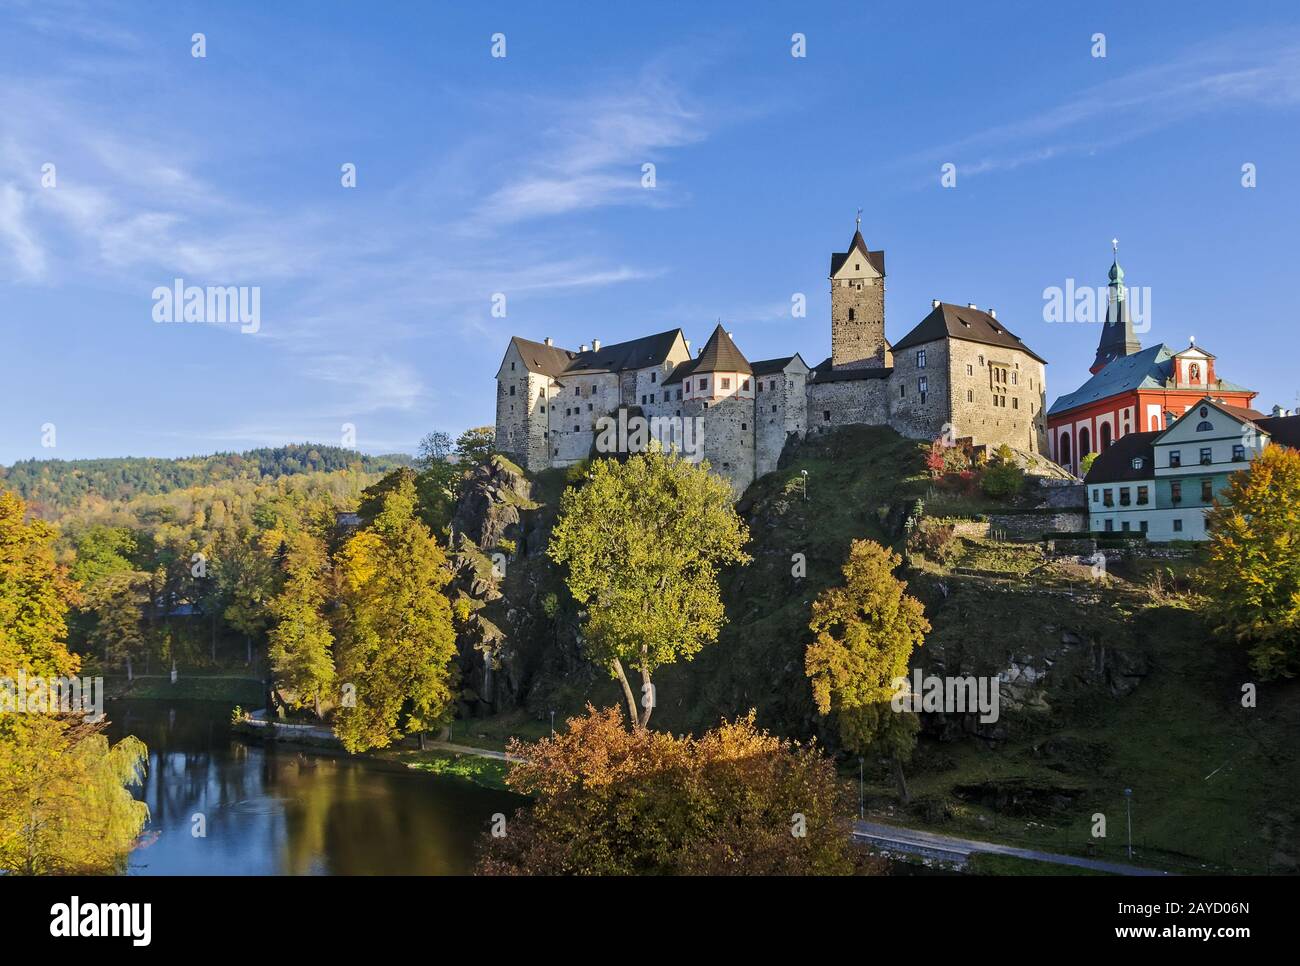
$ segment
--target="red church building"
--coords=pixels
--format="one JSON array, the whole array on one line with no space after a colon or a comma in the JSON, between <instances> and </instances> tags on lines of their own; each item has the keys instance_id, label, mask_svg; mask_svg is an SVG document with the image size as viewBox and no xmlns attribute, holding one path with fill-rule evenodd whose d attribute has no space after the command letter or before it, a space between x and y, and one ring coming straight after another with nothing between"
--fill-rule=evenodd
<instances>
[{"instance_id":1,"label":"red church building","mask_svg":"<svg viewBox=\"0 0 1300 966\"><path fill-rule=\"evenodd\" d=\"M1116 259L1111 268L1107 315L1089 380L1078 389L1057 399L1047 412L1049 454L1057 463L1080 476L1080 463L1086 454L1104 452L1115 440L1130 433L1163 430L1196 403L1208 395L1225 404L1249 411L1256 392L1222 379L1216 371L1216 357L1193 342L1179 353L1162 344L1143 349L1136 337L1127 304L1123 272Z\"/></svg>"}]
</instances>

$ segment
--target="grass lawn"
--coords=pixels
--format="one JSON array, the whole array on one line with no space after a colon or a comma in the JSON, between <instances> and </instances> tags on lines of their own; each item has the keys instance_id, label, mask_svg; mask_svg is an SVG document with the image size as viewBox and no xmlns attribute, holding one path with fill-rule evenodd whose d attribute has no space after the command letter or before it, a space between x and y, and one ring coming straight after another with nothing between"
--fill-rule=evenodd
<instances>
[{"instance_id":1,"label":"grass lawn","mask_svg":"<svg viewBox=\"0 0 1300 966\"><path fill-rule=\"evenodd\" d=\"M383 753L380 757L406 764L409 768L430 773L449 776L471 781L482 786L499 790L509 790L504 780L509 768L507 763L499 760L446 751L427 750L425 751L400 751Z\"/></svg>"}]
</instances>

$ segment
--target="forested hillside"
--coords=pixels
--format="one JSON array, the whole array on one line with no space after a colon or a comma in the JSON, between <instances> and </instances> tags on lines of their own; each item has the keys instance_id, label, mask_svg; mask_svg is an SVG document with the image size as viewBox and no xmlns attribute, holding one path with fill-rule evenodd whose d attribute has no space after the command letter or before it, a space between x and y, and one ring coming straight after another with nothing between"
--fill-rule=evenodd
<instances>
[{"instance_id":1,"label":"forested hillside","mask_svg":"<svg viewBox=\"0 0 1300 966\"><path fill-rule=\"evenodd\" d=\"M340 447L307 443L237 452L174 459L130 457L82 460L25 460L0 469L0 486L21 495L32 513L52 520L76 509L93 509L143 496L164 494L175 490L235 480L265 481L287 476L352 468L365 473L381 473L411 463L405 455L371 456Z\"/></svg>"}]
</instances>

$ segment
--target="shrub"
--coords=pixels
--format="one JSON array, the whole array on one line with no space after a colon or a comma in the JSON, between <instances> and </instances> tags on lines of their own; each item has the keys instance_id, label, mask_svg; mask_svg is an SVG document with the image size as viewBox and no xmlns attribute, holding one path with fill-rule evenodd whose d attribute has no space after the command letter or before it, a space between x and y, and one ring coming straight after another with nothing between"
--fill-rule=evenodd
<instances>
[{"instance_id":1,"label":"shrub","mask_svg":"<svg viewBox=\"0 0 1300 966\"><path fill-rule=\"evenodd\" d=\"M1006 499L1019 493L1023 487L1025 479L1024 471L1013 462L1006 462L997 460L990 463L981 476L980 485L985 494L995 499Z\"/></svg>"}]
</instances>

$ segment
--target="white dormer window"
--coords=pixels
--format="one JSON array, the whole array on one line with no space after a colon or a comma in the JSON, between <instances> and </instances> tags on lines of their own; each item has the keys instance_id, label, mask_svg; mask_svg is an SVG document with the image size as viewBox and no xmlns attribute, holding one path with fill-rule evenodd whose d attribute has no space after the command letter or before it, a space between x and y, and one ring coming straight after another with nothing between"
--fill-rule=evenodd
<instances>
[{"instance_id":1,"label":"white dormer window","mask_svg":"<svg viewBox=\"0 0 1300 966\"><path fill-rule=\"evenodd\" d=\"M1144 459L1140 456L1133 458L1131 462L1132 468L1135 470L1142 470L1144 463Z\"/></svg>"}]
</instances>

